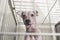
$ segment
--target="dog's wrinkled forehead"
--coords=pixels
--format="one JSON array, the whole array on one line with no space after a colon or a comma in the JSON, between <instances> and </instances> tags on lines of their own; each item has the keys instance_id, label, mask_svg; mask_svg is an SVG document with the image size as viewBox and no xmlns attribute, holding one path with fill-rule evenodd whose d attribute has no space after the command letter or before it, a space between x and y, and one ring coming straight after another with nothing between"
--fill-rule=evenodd
<instances>
[{"instance_id":1,"label":"dog's wrinkled forehead","mask_svg":"<svg viewBox=\"0 0 60 40\"><path fill-rule=\"evenodd\" d=\"M27 16L28 15L34 14L33 15L35 14L31 11L25 12L27 11L23 12L20 14L25 15Z\"/></svg>"},{"instance_id":2,"label":"dog's wrinkled forehead","mask_svg":"<svg viewBox=\"0 0 60 40\"><path fill-rule=\"evenodd\" d=\"M22 11L21 13L22 17L24 15L28 16L27 15L29 16L30 15L34 16L32 15L38 15L38 11Z\"/></svg>"}]
</instances>

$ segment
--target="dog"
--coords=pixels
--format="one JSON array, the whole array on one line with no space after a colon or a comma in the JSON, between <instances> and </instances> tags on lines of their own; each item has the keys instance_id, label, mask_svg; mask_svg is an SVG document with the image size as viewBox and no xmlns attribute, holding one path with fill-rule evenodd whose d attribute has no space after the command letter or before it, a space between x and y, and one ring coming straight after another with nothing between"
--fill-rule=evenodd
<instances>
[{"instance_id":1,"label":"dog","mask_svg":"<svg viewBox=\"0 0 60 40\"><path fill-rule=\"evenodd\" d=\"M22 11L21 13L20 11L20 15L18 12L18 16L19 15L22 17L24 25L26 26L26 33L36 33L36 29L37 31L36 26L36 16L38 16L38 11ZM25 35L25 36L24 40L39 40L37 38L39 37L35 35Z\"/></svg>"}]
</instances>

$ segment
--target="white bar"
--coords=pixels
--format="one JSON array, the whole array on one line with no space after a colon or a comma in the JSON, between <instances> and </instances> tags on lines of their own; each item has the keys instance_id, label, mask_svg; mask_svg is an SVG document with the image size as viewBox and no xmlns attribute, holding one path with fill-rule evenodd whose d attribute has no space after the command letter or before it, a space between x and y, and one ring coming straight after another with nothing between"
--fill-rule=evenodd
<instances>
[{"instance_id":1,"label":"white bar","mask_svg":"<svg viewBox=\"0 0 60 40\"><path fill-rule=\"evenodd\" d=\"M18 32L20 33L10 32L0 32L0 35L38 35L49 36L60 36L60 33L22 33Z\"/></svg>"},{"instance_id":2,"label":"white bar","mask_svg":"<svg viewBox=\"0 0 60 40\"><path fill-rule=\"evenodd\" d=\"M55 34L55 26L52 26L53 33ZM56 35L53 36L54 40L56 40Z\"/></svg>"}]
</instances>

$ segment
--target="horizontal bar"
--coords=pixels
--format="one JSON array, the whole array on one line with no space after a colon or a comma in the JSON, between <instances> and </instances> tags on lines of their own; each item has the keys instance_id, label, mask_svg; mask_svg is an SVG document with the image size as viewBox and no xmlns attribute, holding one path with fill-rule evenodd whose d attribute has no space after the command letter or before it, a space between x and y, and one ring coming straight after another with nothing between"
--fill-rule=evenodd
<instances>
[{"instance_id":1,"label":"horizontal bar","mask_svg":"<svg viewBox=\"0 0 60 40\"><path fill-rule=\"evenodd\" d=\"M31 9L35 9L33 7L27 8L21 8L15 7L16 12L17 11L24 10L28 9L26 10ZM48 9L43 9L43 11L47 10ZM47 13L46 11L45 13Z\"/></svg>"},{"instance_id":2,"label":"horizontal bar","mask_svg":"<svg viewBox=\"0 0 60 40\"><path fill-rule=\"evenodd\" d=\"M59 13L59 14L52 14L55 15L60 15L60 14L60 12L51 12L54 13Z\"/></svg>"},{"instance_id":3,"label":"horizontal bar","mask_svg":"<svg viewBox=\"0 0 60 40\"><path fill-rule=\"evenodd\" d=\"M35 2L36 4L40 3L41 4L47 4L47 3L42 2L44 3L39 2ZM24 3L34 3L32 2L21 2ZM22 3L20 2L13 2L16 3ZM48 4L52 4L53 3L48 3Z\"/></svg>"},{"instance_id":4,"label":"horizontal bar","mask_svg":"<svg viewBox=\"0 0 60 40\"><path fill-rule=\"evenodd\" d=\"M17 32L19 33L9 32L0 32L0 35L16 35L14 36L19 35L36 35L47 36L60 36L60 33L23 33Z\"/></svg>"},{"instance_id":5,"label":"horizontal bar","mask_svg":"<svg viewBox=\"0 0 60 40\"><path fill-rule=\"evenodd\" d=\"M13 2L18 2L21 3L19 2L30 3L34 3L34 2L26 1L15 1ZM42 3L40 4L44 3L45 5L46 1L45 3L43 2L35 2L36 3ZM54 2L49 2L52 3Z\"/></svg>"},{"instance_id":6,"label":"horizontal bar","mask_svg":"<svg viewBox=\"0 0 60 40\"><path fill-rule=\"evenodd\" d=\"M15 7L23 7L24 6L24 7L34 7L32 5L18 5L19 4L15 5ZM36 6L36 7L47 7L46 5L42 5L42 6ZM49 7L49 6L48 7Z\"/></svg>"},{"instance_id":7,"label":"horizontal bar","mask_svg":"<svg viewBox=\"0 0 60 40\"><path fill-rule=\"evenodd\" d=\"M36 23L36 25L49 25L51 24L49 23L43 23L45 24L40 23ZM23 25L25 23L21 22L19 22L17 23ZM55 23L50 23L53 25L57 24Z\"/></svg>"}]
</instances>

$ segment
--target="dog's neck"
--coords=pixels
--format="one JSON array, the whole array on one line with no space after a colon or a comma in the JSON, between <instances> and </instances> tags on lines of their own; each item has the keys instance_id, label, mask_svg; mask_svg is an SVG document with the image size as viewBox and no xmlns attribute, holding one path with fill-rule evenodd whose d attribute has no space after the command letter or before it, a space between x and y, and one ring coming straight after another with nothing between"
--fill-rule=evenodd
<instances>
[{"instance_id":1,"label":"dog's neck","mask_svg":"<svg viewBox=\"0 0 60 40\"><path fill-rule=\"evenodd\" d=\"M26 32L35 32L36 30L35 31L36 28L34 24L30 24L32 25L26 26Z\"/></svg>"}]
</instances>

